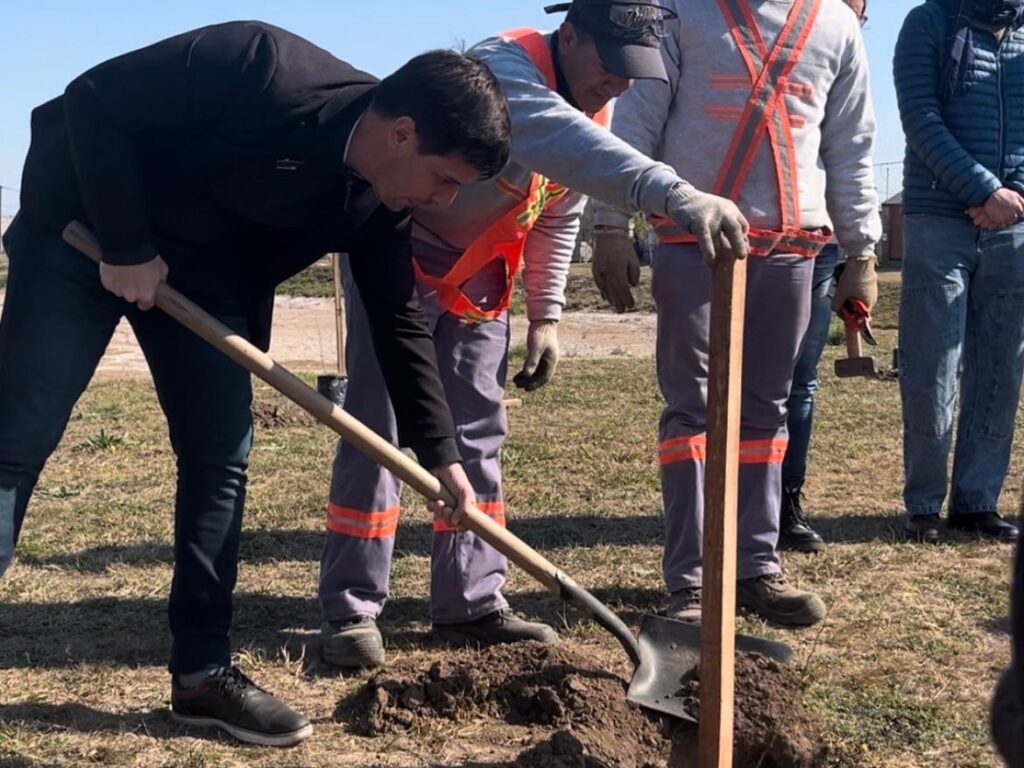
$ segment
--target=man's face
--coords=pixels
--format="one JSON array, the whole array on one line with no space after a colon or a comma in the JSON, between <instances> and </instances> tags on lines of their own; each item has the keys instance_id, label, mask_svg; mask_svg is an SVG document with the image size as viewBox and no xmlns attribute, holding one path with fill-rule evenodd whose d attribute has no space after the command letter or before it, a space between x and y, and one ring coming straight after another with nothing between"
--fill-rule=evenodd
<instances>
[{"instance_id":1,"label":"man's face","mask_svg":"<svg viewBox=\"0 0 1024 768\"><path fill-rule=\"evenodd\" d=\"M420 207L444 208L453 202L461 186L478 180L481 173L458 153L443 155L420 153L414 123L409 117L396 120L390 132L386 156L380 159L375 177L372 181L374 189L382 204L392 210Z\"/></svg>"},{"instance_id":2,"label":"man's face","mask_svg":"<svg viewBox=\"0 0 1024 768\"><path fill-rule=\"evenodd\" d=\"M628 90L633 81L610 73L603 66L595 43L589 35L581 34L570 22L562 23L558 36L559 62L568 84L572 96L577 105L586 112L592 114L598 112L612 100Z\"/></svg>"}]
</instances>

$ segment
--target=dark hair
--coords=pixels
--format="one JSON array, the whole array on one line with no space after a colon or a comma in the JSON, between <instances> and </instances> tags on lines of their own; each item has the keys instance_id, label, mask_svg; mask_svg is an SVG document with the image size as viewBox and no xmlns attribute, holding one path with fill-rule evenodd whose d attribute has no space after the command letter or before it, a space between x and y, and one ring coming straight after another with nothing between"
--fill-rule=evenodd
<instances>
[{"instance_id":1,"label":"dark hair","mask_svg":"<svg viewBox=\"0 0 1024 768\"><path fill-rule=\"evenodd\" d=\"M507 103L498 80L484 64L474 57L446 50L435 50L417 56L382 81L375 91L372 106L382 115L392 118L407 116L414 120L421 153L442 155L457 153L487 178L498 174L508 161L511 149L511 126Z\"/></svg>"}]
</instances>

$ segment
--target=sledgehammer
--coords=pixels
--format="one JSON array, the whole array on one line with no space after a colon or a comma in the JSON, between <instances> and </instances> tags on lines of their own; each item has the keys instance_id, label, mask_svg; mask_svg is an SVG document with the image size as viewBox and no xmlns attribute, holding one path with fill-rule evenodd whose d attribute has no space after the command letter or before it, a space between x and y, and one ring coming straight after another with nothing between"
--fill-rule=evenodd
<instances>
[{"instance_id":1,"label":"sledgehammer","mask_svg":"<svg viewBox=\"0 0 1024 768\"><path fill-rule=\"evenodd\" d=\"M859 329L846 326L846 331L847 359L839 359L835 361L835 373L837 377L844 378L858 377L877 378L879 374L878 364L874 357L865 357L862 350L861 333Z\"/></svg>"}]
</instances>

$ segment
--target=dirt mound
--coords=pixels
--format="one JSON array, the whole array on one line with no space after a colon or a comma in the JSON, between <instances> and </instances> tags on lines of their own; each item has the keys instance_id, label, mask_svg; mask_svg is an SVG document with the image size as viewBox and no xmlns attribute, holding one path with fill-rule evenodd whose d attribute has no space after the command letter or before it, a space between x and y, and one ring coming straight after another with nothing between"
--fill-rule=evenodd
<instances>
[{"instance_id":1,"label":"dirt mound","mask_svg":"<svg viewBox=\"0 0 1024 768\"><path fill-rule=\"evenodd\" d=\"M552 729L545 739L522 753L510 766L516 768L600 768L611 765L620 768L660 768L665 765L669 746L662 736L660 723L626 702L624 680L592 667L585 659L562 646L525 645L501 646L459 656L456 660L434 662L427 670L410 663L398 663L370 678L362 688L339 706L338 716L363 736L417 730L438 719L456 721L484 716L515 725L540 726Z\"/></svg>"},{"instance_id":2,"label":"dirt mound","mask_svg":"<svg viewBox=\"0 0 1024 768\"><path fill-rule=\"evenodd\" d=\"M282 404L263 402L253 402L252 407L253 422L256 427L262 429L269 429L295 427L312 425L317 423L315 419L303 410L291 404Z\"/></svg>"},{"instance_id":3,"label":"dirt mound","mask_svg":"<svg viewBox=\"0 0 1024 768\"><path fill-rule=\"evenodd\" d=\"M734 721L734 768L813 768L824 763L826 751L819 741L824 730L803 703L803 685L794 667L782 665L771 659L756 655L742 655L737 658ZM696 766L697 732L693 726L675 732L669 768L689 768ZM698 707L699 705L699 680L695 678L687 683Z\"/></svg>"}]
</instances>

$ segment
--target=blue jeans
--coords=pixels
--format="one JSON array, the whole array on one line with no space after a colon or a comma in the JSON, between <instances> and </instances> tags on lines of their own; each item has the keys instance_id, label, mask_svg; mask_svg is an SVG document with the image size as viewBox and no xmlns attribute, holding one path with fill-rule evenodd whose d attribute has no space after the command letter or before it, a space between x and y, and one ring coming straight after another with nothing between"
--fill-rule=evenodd
<instances>
[{"instance_id":1,"label":"blue jeans","mask_svg":"<svg viewBox=\"0 0 1024 768\"><path fill-rule=\"evenodd\" d=\"M905 242L900 311L899 372L904 428L905 505L908 516L939 514L947 489L947 463L951 446L954 409L959 384L960 405L949 505L950 513L969 514L995 511L1008 466L1024 365L1024 222L999 231L982 231L966 218L914 214L905 216Z\"/></svg>"},{"instance_id":2,"label":"blue jeans","mask_svg":"<svg viewBox=\"0 0 1024 768\"><path fill-rule=\"evenodd\" d=\"M803 340L800 354L794 367L793 380L789 397L786 404L789 442L782 469L783 489L798 489L803 485L806 475L807 461L813 425L814 404L818 386L818 365L828 338L832 313L830 304L834 273L839 261L839 250L837 245L829 244L817 256L814 267L811 301L810 320Z\"/></svg>"},{"instance_id":3,"label":"blue jeans","mask_svg":"<svg viewBox=\"0 0 1024 768\"><path fill-rule=\"evenodd\" d=\"M129 319L149 364L160 404L165 414L178 469L174 535L175 562L169 610L172 639L170 672L183 674L230 663L229 632L252 427L250 377L246 371L158 309L143 313L102 288L96 265L55 237L32 232L16 219L4 238L11 266L0 328L0 575L9 562L39 473L61 438L72 409L86 387L122 315ZM221 320L245 337L247 330L245 318L221 316Z\"/></svg>"}]
</instances>

